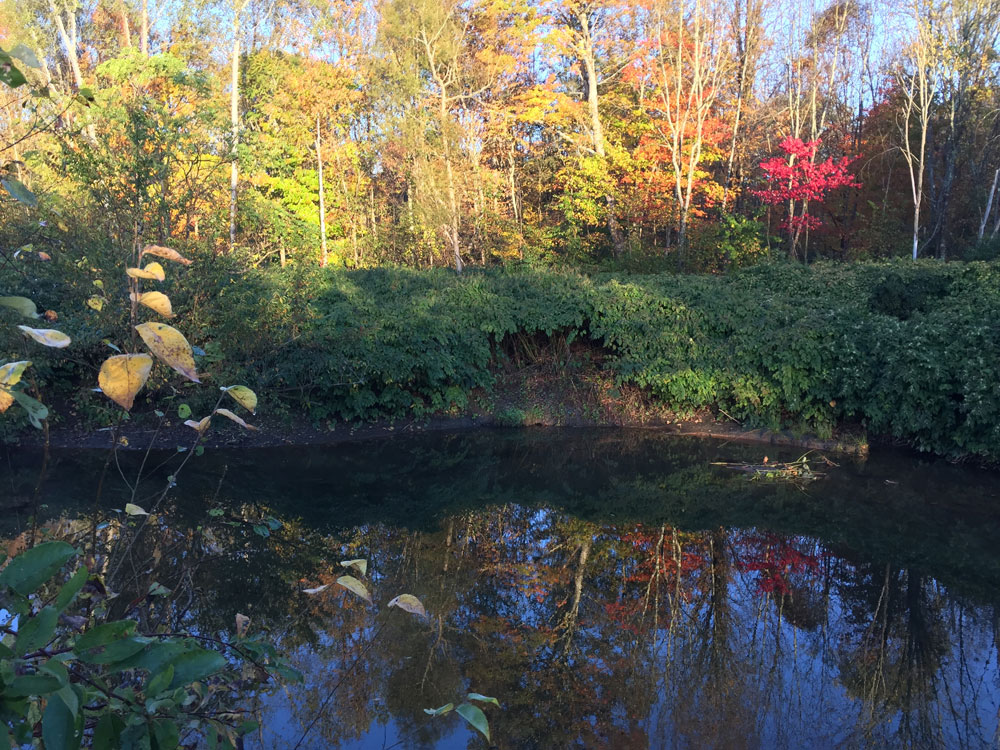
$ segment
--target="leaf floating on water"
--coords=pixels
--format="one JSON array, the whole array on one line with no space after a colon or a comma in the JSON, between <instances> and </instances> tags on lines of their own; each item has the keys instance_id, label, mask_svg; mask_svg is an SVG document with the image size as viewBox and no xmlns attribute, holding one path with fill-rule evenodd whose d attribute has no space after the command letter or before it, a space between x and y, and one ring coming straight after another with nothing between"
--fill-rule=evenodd
<instances>
[{"instance_id":1,"label":"leaf floating on water","mask_svg":"<svg viewBox=\"0 0 1000 750\"><path fill-rule=\"evenodd\" d=\"M109 357L102 365L99 373L98 382L100 387L104 394L127 411L132 408L135 397L147 381L151 371L153 363L152 357L147 354L127 354Z\"/></svg>"},{"instance_id":2,"label":"leaf floating on water","mask_svg":"<svg viewBox=\"0 0 1000 750\"><path fill-rule=\"evenodd\" d=\"M200 433L204 433L210 425L211 417L205 417L199 421L191 420L187 420L183 423Z\"/></svg>"},{"instance_id":3,"label":"leaf floating on water","mask_svg":"<svg viewBox=\"0 0 1000 750\"><path fill-rule=\"evenodd\" d=\"M6 297L0 297L0 306L6 307L13 310L24 317L35 318L41 317L37 312L37 308L34 302L28 298L17 296L8 296Z\"/></svg>"},{"instance_id":4,"label":"leaf floating on water","mask_svg":"<svg viewBox=\"0 0 1000 750\"><path fill-rule=\"evenodd\" d=\"M16 327L18 327L23 333L42 345L53 348L65 348L72 342L69 336L55 329L37 329L22 325Z\"/></svg>"},{"instance_id":5,"label":"leaf floating on water","mask_svg":"<svg viewBox=\"0 0 1000 750\"><path fill-rule=\"evenodd\" d=\"M164 317L169 318L174 317L170 300L165 294L157 291L153 291L140 294L132 293L130 295L131 299L151 309Z\"/></svg>"},{"instance_id":6,"label":"leaf floating on water","mask_svg":"<svg viewBox=\"0 0 1000 750\"><path fill-rule=\"evenodd\" d=\"M314 595L320 593L328 588L331 584L325 584L314 588L302 589L303 593Z\"/></svg>"},{"instance_id":7,"label":"leaf floating on water","mask_svg":"<svg viewBox=\"0 0 1000 750\"><path fill-rule=\"evenodd\" d=\"M182 333L175 328L165 324L156 322L146 322L135 327L151 352L159 359L183 376L195 383L200 383L196 370L191 347Z\"/></svg>"},{"instance_id":8,"label":"leaf floating on water","mask_svg":"<svg viewBox=\"0 0 1000 750\"><path fill-rule=\"evenodd\" d=\"M147 255L151 255L188 265L192 265L192 261L184 257L175 250L163 246L149 245L142 250L140 257Z\"/></svg>"},{"instance_id":9,"label":"leaf floating on water","mask_svg":"<svg viewBox=\"0 0 1000 750\"><path fill-rule=\"evenodd\" d=\"M132 278L161 281L165 281L165 272L162 266L157 262L148 263L144 268L126 268L126 274Z\"/></svg>"},{"instance_id":10,"label":"leaf floating on water","mask_svg":"<svg viewBox=\"0 0 1000 750\"><path fill-rule=\"evenodd\" d=\"M150 515L144 509L137 505L132 503L125 504L124 510L126 514L131 516L142 515Z\"/></svg>"},{"instance_id":11,"label":"leaf floating on water","mask_svg":"<svg viewBox=\"0 0 1000 750\"><path fill-rule=\"evenodd\" d=\"M372 599L367 589L362 582L351 576L342 576L337 579L336 583L345 588L371 604Z\"/></svg>"},{"instance_id":12,"label":"leaf floating on water","mask_svg":"<svg viewBox=\"0 0 1000 750\"><path fill-rule=\"evenodd\" d=\"M463 703L456 708L456 712L472 726L481 733L482 733L487 740L490 740L490 732L487 718L481 709L469 703Z\"/></svg>"},{"instance_id":13,"label":"leaf floating on water","mask_svg":"<svg viewBox=\"0 0 1000 750\"><path fill-rule=\"evenodd\" d=\"M245 422L243 419L228 409L223 408L215 409L215 413L222 415L246 429L251 430L257 430L258 428Z\"/></svg>"},{"instance_id":14,"label":"leaf floating on water","mask_svg":"<svg viewBox=\"0 0 1000 750\"><path fill-rule=\"evenodd\" d=\"M352 568L359 572L364 577L367 573L367 559L353 559L351 560L345 560L340 562L341 567Z\"/></svg>"},{"instance_id":15,"label":"leaf floating on water","mask_svg":"<svg viewBox=\"0 0 1000 750\"><path fill-rule=\"evenodd\" d=\"M240 385L234 385L222 389L242 406L254 414L258 403L257 395L250 388Z\"/></svg>"},{"instance_id":16,"label":"leaf floating on water","mask_svg":"<svg viewBox=\"0 0 1000 750\"><path fill-rule=\"evenodd\" d=\"M448 713L455 708L453 703L448 703L436 709L423 709L426 714L433 716L438 716L443 715Z\"/></svg>"},{"instance_id":17,"label":"leaf floating on water","mask_svg":"<svg viewBox=\"0 0 1000 750\"><path fill-rule=\"evenodd\" d=\"M388 604L388 607L397 607L409 613L421 616L426 616L426 612L424 607L418 598L410 594L401 594L392 599Z\"/></svg>"}]
</instances>

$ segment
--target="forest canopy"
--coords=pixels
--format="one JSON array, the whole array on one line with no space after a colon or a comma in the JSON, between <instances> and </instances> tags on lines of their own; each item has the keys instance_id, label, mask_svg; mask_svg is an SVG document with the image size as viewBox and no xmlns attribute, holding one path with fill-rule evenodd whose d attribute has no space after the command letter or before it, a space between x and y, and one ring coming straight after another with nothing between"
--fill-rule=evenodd
<instances>
[{"instance_id":1,"label":"forest canopy","mask_svg":"<svg viewBox=\"0 0 1000 750\"><path fill-rule=\"evenodd\" d=\"M375 3L335 0L26 0L0 6L0 65L24 77L24 85L0 89L0 169L10 193L0 203L4 252L42 240L123 250L151 241L237 254L249 264L464 266L526 261L550 265L636 264L714 273L774 255L851 260L890 257L992 257L1000 230L997 59L1000 6L980 0L799 2L795 0L381 0Z\"/></svg>"}]
</instances>

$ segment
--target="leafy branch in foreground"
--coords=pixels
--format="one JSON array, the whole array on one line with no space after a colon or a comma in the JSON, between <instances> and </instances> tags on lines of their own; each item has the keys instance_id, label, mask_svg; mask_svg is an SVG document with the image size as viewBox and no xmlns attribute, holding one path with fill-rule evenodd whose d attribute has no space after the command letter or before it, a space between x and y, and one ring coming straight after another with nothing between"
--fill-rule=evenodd
<instances>
[{"instance_id":1,"label":"leafy branch in foreground","mask_svg":"<svg viewBox=\"0 0 1000 750\"><path fill-rule=\"evenodd\" d=\"M10 614L0 625L0 722L0 749L28 743L40 735L46 750L74 750L85 742L94 748L149 747L172 750L203 736L211 747L236 747L238 737L257 727L246 711L231 707L253 685L274 685L275 679L300 680L301 676L279 659L273 646L249 633L249 619L238 615L232 637L228 640L191 633L140 632L138 621L126 619L101 621L112 598L100 577L82 564L60 577L78 552L66 542L44 542L13 558L0 573L0 609Z\"/></svg>"}]
</instances>

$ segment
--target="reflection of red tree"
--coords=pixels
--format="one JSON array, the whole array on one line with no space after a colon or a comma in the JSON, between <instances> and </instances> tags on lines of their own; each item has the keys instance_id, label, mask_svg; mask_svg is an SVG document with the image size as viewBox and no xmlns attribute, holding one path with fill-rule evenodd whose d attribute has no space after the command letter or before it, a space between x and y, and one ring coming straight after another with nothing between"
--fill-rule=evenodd
<instances>
[{"instance_id":1,"label":"reflection of red tree","mask_svg":"<svg viewBox=\"0 0 1000 750\"><path fill-rule=\"evenodd\" d=\"M703 550L704 534L680 532L669 527L653 528L637 525L633 529L620 533L617 547L622 564L621 579L624 584L617 600L605 602L604 609L609 618L623 629L636 634L640 633L641 615L655 604L647 598L652 583L659 588L661 605L665 604L667 591L684 602L692 601L699 573L708 562Z\"/></svg>"},{"instance_id":2,"label":"reflection of red tree","mask_svg":"<svg viewBox=\"0 0 1000 750\"><path fill-rule=\"evenodd\" d=\"M820 556L811 552L802 551L795 546L795 540L764 532L753 534L743 538L735 545L737 570L746 573L760 573L757 583L757 593L784 595L791 593L791 577L797 575L809 576L819 570Z\"/></svg>"}]
</instances>

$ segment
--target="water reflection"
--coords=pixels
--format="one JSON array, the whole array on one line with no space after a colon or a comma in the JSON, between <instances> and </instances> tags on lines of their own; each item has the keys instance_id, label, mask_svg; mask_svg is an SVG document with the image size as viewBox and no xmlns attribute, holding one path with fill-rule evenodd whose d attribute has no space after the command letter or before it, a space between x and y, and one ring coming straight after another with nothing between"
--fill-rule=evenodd
<instances>
[{"instance_id":1,"label":"water reflection","mask_svg":"<svg viewBox=\"0 0 1000 750\"><path fill-rule=\"evenodd\" d=\"M496 748L995 747L1000 695L998 664L1000 568L996 555L998 484L994 475L900 457L841 467L808 488L755 482L710 465L711 460L760 459L760 449L670 440L651 434L594 431L567 433L479 433L363 443L326 450L206 454L120 568L121 602L131 602L155 580L174 592L142 616L208 632L229 632L236 611L250 615L256 628L269 628L306 677L305 685L261 699L262 730L251 745L292 748L332 691L333 696L301 747L485 747L456 716L431 719L422 710L455 700L471 689L501 698L503 710L487 708ZM67 533L89 498L87 456L60 455L47 490L49 511ZM312 597L300 589L334 582L349 558L367 558L374 608L334 586ZM425 621L384 606L401 591L418 595L430 615ZM121 497L103 502L111 536ZM16 536L16 518L8 516L8 537Z\"/></svg>"}]
</instances>

